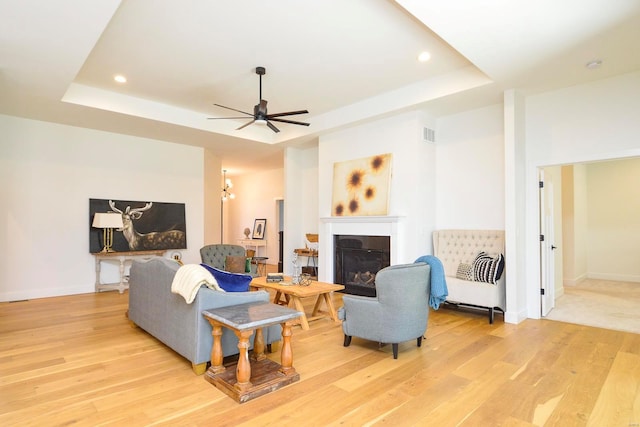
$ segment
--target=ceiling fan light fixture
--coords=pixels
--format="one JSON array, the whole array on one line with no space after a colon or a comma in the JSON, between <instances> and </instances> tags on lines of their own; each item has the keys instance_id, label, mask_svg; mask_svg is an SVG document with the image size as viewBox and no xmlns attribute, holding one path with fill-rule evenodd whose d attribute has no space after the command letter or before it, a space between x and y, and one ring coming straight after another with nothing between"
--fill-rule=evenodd
<instances>
[{"instance_id":1,"label":"ceiling fan light fixture","mask_svg":"<svg viewBox=\"0 0 640 427\"><path fill-rule=\"evenodd\" d=\"M256 119L254 123L258 125L266 126L267 124L267 120L261 119Z\"/></svg>"}]
</instances>

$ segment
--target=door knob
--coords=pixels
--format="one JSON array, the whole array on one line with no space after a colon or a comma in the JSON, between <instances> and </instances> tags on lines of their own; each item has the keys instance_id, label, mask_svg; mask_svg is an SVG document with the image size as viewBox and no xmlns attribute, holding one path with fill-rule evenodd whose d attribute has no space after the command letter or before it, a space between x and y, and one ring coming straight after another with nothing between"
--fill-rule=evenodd
<instances>
[{"instance_id":1,"label":"door knob","mask_svg":"<svg viewBox=\"0 0 640 427\"><path fill-rule=\"evenodd\" d=\"M553 250L557 249L557 247L553 245L551 247L552 251Z\"/></svg>"}]
</instances>

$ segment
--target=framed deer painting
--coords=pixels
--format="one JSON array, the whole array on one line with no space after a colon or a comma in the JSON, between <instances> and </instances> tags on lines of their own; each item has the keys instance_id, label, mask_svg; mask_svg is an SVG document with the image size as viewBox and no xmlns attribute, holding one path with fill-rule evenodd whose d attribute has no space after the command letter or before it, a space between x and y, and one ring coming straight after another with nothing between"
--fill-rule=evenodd
<instances>
[{"instance_id":1,"label":"framed deer painting","mask_svg":"<svg viewBox=\"0 0 640 427\"><path fill-rule=\"evenodd\" d=\"M118 252L172 249L186 249L186 236L185 203L170 203L150 201L132 201L109 199L89 199L89 219L90 253L99 253L103 246L103 233L101 229L92 227L92 223L95 213L115 212L122 215L123 228L113 230L113 250Z\"/></svg>"}]
</instances>

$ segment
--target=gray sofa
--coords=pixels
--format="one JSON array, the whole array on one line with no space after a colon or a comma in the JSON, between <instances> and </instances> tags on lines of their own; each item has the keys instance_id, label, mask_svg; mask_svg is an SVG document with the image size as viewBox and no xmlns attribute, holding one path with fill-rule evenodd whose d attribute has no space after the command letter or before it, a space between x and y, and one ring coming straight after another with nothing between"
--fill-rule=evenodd
<instances>
[{"instance_id":1,"label":"gray sofa","mask_svg":"<svg viewBox=\"0 0 640 427\"><path fill-rule=\"evenodd\" d=\"M210 359L212 343L212 328L201 312L206 309L229 306L256 301L269 302L269 295L266 291L246 292L221 292L212 290L204 286L200 288L194 301L189 305L182 296L171 292L172 281L180 265L174 261L163 258L155 258L145 261L134 261L130 270L129 289L129 305L128 316L131 322L138 326L190 361L196 374L203 374ZM224 329L222 338L223 356L238 354L237 339L232 331ZM279 324L263 329L264 342L268 345L281 339L281 328Z\"/></svg>"}]
</instances>

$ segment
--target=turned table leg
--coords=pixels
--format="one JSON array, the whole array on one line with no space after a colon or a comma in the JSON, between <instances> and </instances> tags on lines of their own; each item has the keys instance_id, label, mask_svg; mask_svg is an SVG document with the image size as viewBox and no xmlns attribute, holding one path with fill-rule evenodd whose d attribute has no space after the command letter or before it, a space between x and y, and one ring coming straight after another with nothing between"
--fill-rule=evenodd
<instances>
[{"instance_id":1,"label":"turned table leg","mask_svg":"<svg viewBox=\"0 0 640 427\"><path fill-rule=\"evenodd\" d=\"M252 359L256 361L260 361L266 358L264 351L265 347L262 328L258 328L255 333Z\"/></svg>"},{"instance_id":2,"label":"turned table leg","mask_svg":"<svg viewBox=\"0 0 640 427\"><path fill-rule=\"evenodd\" d=\"M98 256L96 256L95 263L96 280L95 283L95 291L97 292L99 291L99 287L101 284L101 261Z\"/></svg>"},{"instance_id":3,"label":"turned table leg","mask_svg":"<svg viewBox=\"0 0 640 427\"><path fill-rule=\"evenodd\" d=\"M221 340L222 334L222 326L210 320L209 320L212 326L212 330L213 342L211 353L211 370L216 374L226 371L223 365L223 356Z\"/></svg>"},{"instance_id":4,"label":"turned table leg","mask_svg":"<svg viewBox=\"0 0 640 427\"><path fill-rule=\"evenodd\" d=\"M238 338L239 357L236 369L236 377L237 381L235 388L241 391L248 389L252 385L250 382L251 372L251 368L248 356L249 343L249 339L253 332L252 330L248 330L244 331L236 331L236 335Z\"/></svg>"},{"instance_id":5,"label":"turned table leg","mask_svg":"<svg viewBox=\"0 0 640 427\"><path fill-rule=\"evenodd\" d=\"M293 359L291 343L291 338L292 334L290 322L286 322L281 324L282 328L282 337L283 339L281 353L281 368L278 370L282 373L286 375L292 375L296 373L293 367Z\"/></svg>"},{"instance_id":6,"label":"turned table leg","mask_svg":"<svg viewBox=\"0 0 640 427\"><path fill-rule=\"evenodd\" d=\"M120 264L119 268L120 272L120 282L118 287L120 295L124 292L125 286L125 282L124 284L125 278L125 257L119 257Z\"/></svg>"}]
</instances>

